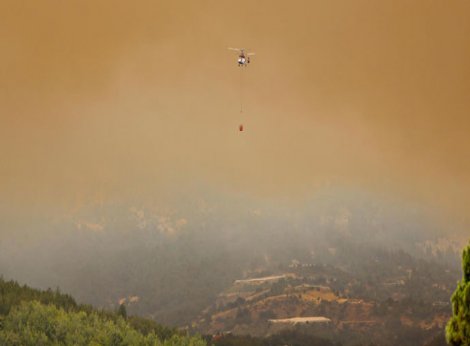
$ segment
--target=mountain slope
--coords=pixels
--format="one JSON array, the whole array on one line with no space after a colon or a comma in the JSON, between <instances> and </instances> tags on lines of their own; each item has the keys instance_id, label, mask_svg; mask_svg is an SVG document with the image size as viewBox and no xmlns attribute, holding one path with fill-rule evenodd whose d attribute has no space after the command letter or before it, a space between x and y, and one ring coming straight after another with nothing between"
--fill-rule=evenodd
<instances>
[{"instance_id":1,"label":"mountain slope","mask_svg":"<svg viewBox=\"0 0 470 346\"><path fill-rule=\"evenodd\" d=\"M175 330L163 327L152 321L136 317L127 318L125 309L121 308L119 312L98 311L87 305L78 305L71 296L53 290L41 291L24 286L12 281L6 281L0 278L0 345L7 345L115 345L159 345L178 346L183 345L204 346L205 342L195 337L188 337L181 335Z\"/></svg>"}]
</instances>

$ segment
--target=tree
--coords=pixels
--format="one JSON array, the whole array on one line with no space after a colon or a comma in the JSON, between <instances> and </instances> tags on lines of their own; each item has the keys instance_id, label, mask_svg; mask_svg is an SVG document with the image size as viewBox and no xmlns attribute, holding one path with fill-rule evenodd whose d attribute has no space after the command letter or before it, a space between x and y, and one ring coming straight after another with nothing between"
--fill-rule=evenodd
<instances>
[{"instance_id":1,"label":"tree","mask_svg":"<svg viewBox=\"0 0 470 346\"><path fill-rule=\"evenodd\" d=\"M123 302L122 304L120 304L117 312L122 318L126 320L127 318L127 313L126 308Z\"/></svg>"},{"instance_id":2,"label":"tree","mask_svg":"<svg viewBox=\"0 0 470 346\"><path fill-rule=\"evenodd\" d=\"M446 328L446 337L448 344L455 346L470 346L470 243L463 252L462 257L462 262L463 276L452 296L451 300L452 304L453 316L449 321Z\"/></svg>"},{"instance_id":3,"label":"tree","mask_svg":"<svg viewBox=\"0 0 470 346\"><path fill-rule=\"evenodd\" d=\"M0 329L0 345L22 346L55 345L76 345L80 346L99 345L112 345L129 346L133 345L146 346L206 346L205 342L199 337L192 337L175 334L162 342L153 331L145 335L132 328L121 316L112 321L94 311L87 313L83 311L66 311L53 305L45 305L36 301L24 302L12 308L9 314L3 318L2 325Z\"/></svg>"}]
</instances>

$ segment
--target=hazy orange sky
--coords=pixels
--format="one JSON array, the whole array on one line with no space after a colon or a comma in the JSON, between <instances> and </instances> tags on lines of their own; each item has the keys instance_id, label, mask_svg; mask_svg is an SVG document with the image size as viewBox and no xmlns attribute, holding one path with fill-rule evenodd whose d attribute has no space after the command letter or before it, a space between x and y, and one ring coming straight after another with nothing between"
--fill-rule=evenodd
<instances>
[{"instance_id":1,"label":"hazy orange sky","mask_svg":"<svg viewBox=\"0 0 470 346\"><path fill-rule=\"evenodd\" d=\"M470 1L395 0L381 1L292 0L118 1L12 1L0 0L0 191L3 204L58 203L78 193L87 194L100 189L120 197L131 191L155 194L162 188L201 181L258 195L293 196L329 184L346 184L380 191L445 207L464 216L470 208ZM239 73L234 52L227 50L228 46L247 47L257 53L250 67L243 71L243 99L245 112L240 114ZM247 131L237 132L242 121Z\"/></svg>"}]
</instances>

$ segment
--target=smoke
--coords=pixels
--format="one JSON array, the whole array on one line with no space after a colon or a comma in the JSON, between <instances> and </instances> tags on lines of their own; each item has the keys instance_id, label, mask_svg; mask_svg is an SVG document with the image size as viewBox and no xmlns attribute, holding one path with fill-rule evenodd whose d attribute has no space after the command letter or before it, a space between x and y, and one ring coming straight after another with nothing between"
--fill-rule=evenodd
<instances>
[{"instance_id":1,"label":"smoke","mask_svg":"<svg viewBox=\"0 0 470 346\"><path fill-rule=\"evenodd\" d=\"M469 102L470 79L469 2L440 3L424 1L232 1L67 1L40 1L3 1L0 5L0 156L0 207L7 213L40 213L45 208L70 208L84 200L157 196L163 199L194 184L206 184L259 196L301 198L326 185L349 185L435 206L461 220L468 211L470 178ZM233 53L225 49L229 46L243 46L258 53L243 74L244 114L239 114L239 74ZM236 131L240 122L246 126L243 134Z\"/></svg>"}]
</instances>

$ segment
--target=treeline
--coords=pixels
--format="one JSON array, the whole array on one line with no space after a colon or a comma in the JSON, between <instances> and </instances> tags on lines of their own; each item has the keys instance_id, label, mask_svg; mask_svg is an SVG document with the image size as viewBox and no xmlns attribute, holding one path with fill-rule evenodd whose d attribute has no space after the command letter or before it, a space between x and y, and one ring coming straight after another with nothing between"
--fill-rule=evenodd
<instances>
[{"instance_id":1,"label":"treeline","mask_svg":"<svg viewBox=\"0 0 470 346\"><path fill-rule=\"evenodd\" d=\"M69 295L63 294L58 290L48 290L44 291L33 289L25 285L21 286L17 282L0 279L0 345L105 345L145 345L168 346L205 346L206 344L201 338L185 336L175 329L162 326L154 321L135 316L127 317L124 305L116 312L95 309L88 305L79 304Z\"/></svg>"}]
</instances>

